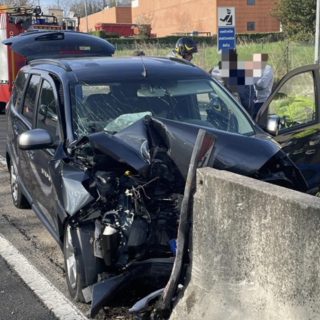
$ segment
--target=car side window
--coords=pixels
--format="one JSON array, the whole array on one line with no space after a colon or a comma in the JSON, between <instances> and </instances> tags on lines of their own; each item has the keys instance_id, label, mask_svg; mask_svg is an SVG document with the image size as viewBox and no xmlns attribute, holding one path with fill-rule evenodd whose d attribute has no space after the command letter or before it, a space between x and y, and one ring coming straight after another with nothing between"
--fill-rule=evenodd
<instances>
[{"instance_id":1,"label":"car side window","mask_svg":"<svg viewBox=\"0 0 320 320\"><path fill-rule=\"evenodd\" d=\"M58 104L55 98L53 89L48 81L44 80L41 89L39 99L38 109L37 114L37 128L39 128L47 130L51 136L52 140L55 141L56 137L58 117L57 106Z\"/></svg>"},{"instance_id":2,"label":"car side window","mask_svg":"<svg viewBox=\"0 0 320 320\"><path fill-rule=\"evenodd\" d=\"M22 99L23 90L26 82L27 80L28 74L22 71L20 71L16 79L15 80L12 95L11 94L12 104L13 104L15 109L18 110L19 107Z\"/></svg>"},{"instance_id":3,"label":"car side window","mask_svg":"<svg viewBox=\"0 0 320 320\"><path fill-rule=\"evenodd\" d=\"M23 105L23 109L22 112L25 118L32 124L33 120L33 116L34 114L37 91L39 86L40 80L40 76L38 75L32 75L28 85Z\"/></svg>"},{"instance_id":4,"label":"car side window","mask_svg":"<svg viewBox=\"0 0 320 320\"><path fill-rule=\"evenodd\" d=\"M210 102L210 97L208 93L203 93L205 94L197 94L197 100L199 108L200 114L202 120L206 120L207 116L207 112L206 111Z\"/></svg>"},{"instance_id":5,"label":"car side window","mask_svg":"<svg viewBox=\"0 0 320 320\"><path fill-rule=\"evenodd\" d=\"M280 89L270 104L268 112L270 117L272 115L277 115L280 119L281 129L280 127L280 132L293 127L314 122L316 120L315 93L314 79L313 78L312 72L307 72L298 74L289 79Z\"/></svg>"}]
</instances>

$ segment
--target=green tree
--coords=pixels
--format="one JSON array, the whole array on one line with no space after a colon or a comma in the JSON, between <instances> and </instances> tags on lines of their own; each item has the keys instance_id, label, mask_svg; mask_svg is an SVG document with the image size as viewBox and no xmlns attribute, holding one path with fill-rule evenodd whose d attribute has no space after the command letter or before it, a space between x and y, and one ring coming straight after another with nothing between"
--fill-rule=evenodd
<instances>
[{"instance_id":1,"label":"green tree","mask_svg":"<svg viewBox=\"0 0 320 320\"><path fill-rule=\"evenodd\" d=\"M116 7L117 6L117 2L119 1L116 0L111 0L107 1L109 8Z\"/></svg>"},{"instance_id":2,"label":"green tree","mask_svg":"<svg viewBox=\"0 0 320 320\"><path fill-rule=\"evenodd\" d=\"M315 29L316 13L316 0L276 0L274 3L275 5L272 13L270 14L273 16L281 23L283 32L287 35L294 40L303 40L307 41L314 40Z\"/></svg>"},{"instance_id":3,"label":"green tree","mask_svg":"<svg viewBox=\"0 0 320 320\"><path fill-rule=\"evenodd\" d=\"M123 6L131 6L131 0L124 0L120 1L120 4Z\"/></svg>"}]
</instances>

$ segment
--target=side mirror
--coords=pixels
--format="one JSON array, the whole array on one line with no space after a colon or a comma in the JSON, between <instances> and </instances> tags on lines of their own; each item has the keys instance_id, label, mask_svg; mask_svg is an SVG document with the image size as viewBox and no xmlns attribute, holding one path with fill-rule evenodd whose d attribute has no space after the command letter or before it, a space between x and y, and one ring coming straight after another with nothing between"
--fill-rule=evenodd
<instances>
[{"instance_id":1,"label":"side mirror","mask_svg":"<svg viewBox=\"0 0 320 320\"><path fill-rule=\"evenodd\" d=\"M25 132L21 134L18 144L20 150L36 150L49 148L53 148L53 143L52 139L50 135L46 130L42 129L34 129Z\"/></svg>"},{"instance_id":2,"label":"side mirror","mask_svg":"<svg viewBox=\"0 0 320 320\"><path fill-rule=\"evenodd\" d=\"M46 116L48 111L48 107L45 105L41 104L40 106L39 113L42 115Z\"/></svg>"},{"instance_id":3,"label":"side mirror","mask_svg":"<svg viewBox=\"0 0 320 320\"><path fill-rule=\"evenodd\" d=\"M277 136L279 132L279 130L281 126L280 122L280 118L279 117L275 115L271 115L268 120L267 123L267 127L266 125L265 131L274 136Z\"/></svg>"}]
</instances>

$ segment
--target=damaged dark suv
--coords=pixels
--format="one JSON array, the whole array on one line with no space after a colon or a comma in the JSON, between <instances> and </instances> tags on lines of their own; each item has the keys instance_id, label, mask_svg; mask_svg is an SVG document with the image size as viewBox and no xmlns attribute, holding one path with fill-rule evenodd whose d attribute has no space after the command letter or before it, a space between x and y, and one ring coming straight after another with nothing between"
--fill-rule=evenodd
<instances>
[{"instance_id":1,"label":"damaged dark suv","mask_svg":"<svg viewBox=\"0 0 320 320\"><path fill-rule=\"evenodd\" d=\"M304 177L279 146L252 121L248 115L223 88L204 71L185 61L173 58L130 57L126 58L80 58L33 60L19 72L7 112L8 122L7 161L10 172L13 203L19 208L31 207L61 247L64 254L68 288L73 299L85 302L92 301L92 317L110 299L133 281L151 281L154 286L162 287L169 277L174 259L174 240L177 236L180 207L190 160L199 128L212 132L216 138L213 167L233 172L305 192L307 187Z\"/></svg>"}]
</instances>

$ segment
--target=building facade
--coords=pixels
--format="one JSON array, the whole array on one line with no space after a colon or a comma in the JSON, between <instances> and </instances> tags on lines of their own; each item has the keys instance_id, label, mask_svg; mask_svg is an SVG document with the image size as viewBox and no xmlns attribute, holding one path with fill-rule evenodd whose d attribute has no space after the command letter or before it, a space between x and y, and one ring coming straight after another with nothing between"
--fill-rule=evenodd
<instances>
[{"instance_id":1,"label":"building facade","mask_svg":"<svg viewBox=\"0 0 320 320\"><path fill-rule=\"evenodd\" d=\"M273 32L280 31L280 25L275 18L270 16L273 6L273 0L133 0L130 7L113 7L88 16L88 31L93 31L96 23L124 23L151 24L152 31L157 37L161 37L176 34L190 33L194 31L198 31L199 35L208 33L213 34L217 34L217 7L235 7L235 18L236 33L240 33ZM80 23L80 31L86 32L86 18L81 18Z\"/></svg>"},{"instance_id":2,"label":"building facade","mask_svg":"<svg viewBox=\"0 0 320 320\"><path fill-rule=\"evenodd\" d=\"M132 22L136 23L140 21L152 23L152 33L154 33L159 37L180 33L188 33L193 31L204 32L217 33L217 7L235 7L235 13L236 17L235 21L236 29L236 33L276 32L280 30L280 24L270 14L274 5L272 0L134 0L132 3Z\"/></svg>"},{"instance_id":3,"label":"building facade","mask_svg":"<svg viewBox=\"0 0 320 320\"><path fill-rule=\"evenodd\" d=\"M87 22L88 20L88 31L94 31L95 29L95 24L98 23L132 23L132 14L131 7L115 7L111 8L108 8L94 14L88 15L87 20L86 19L85 17L80 19L80 26L79 31L83 32L87 32Z\"/></svg>"}]
</instances>

